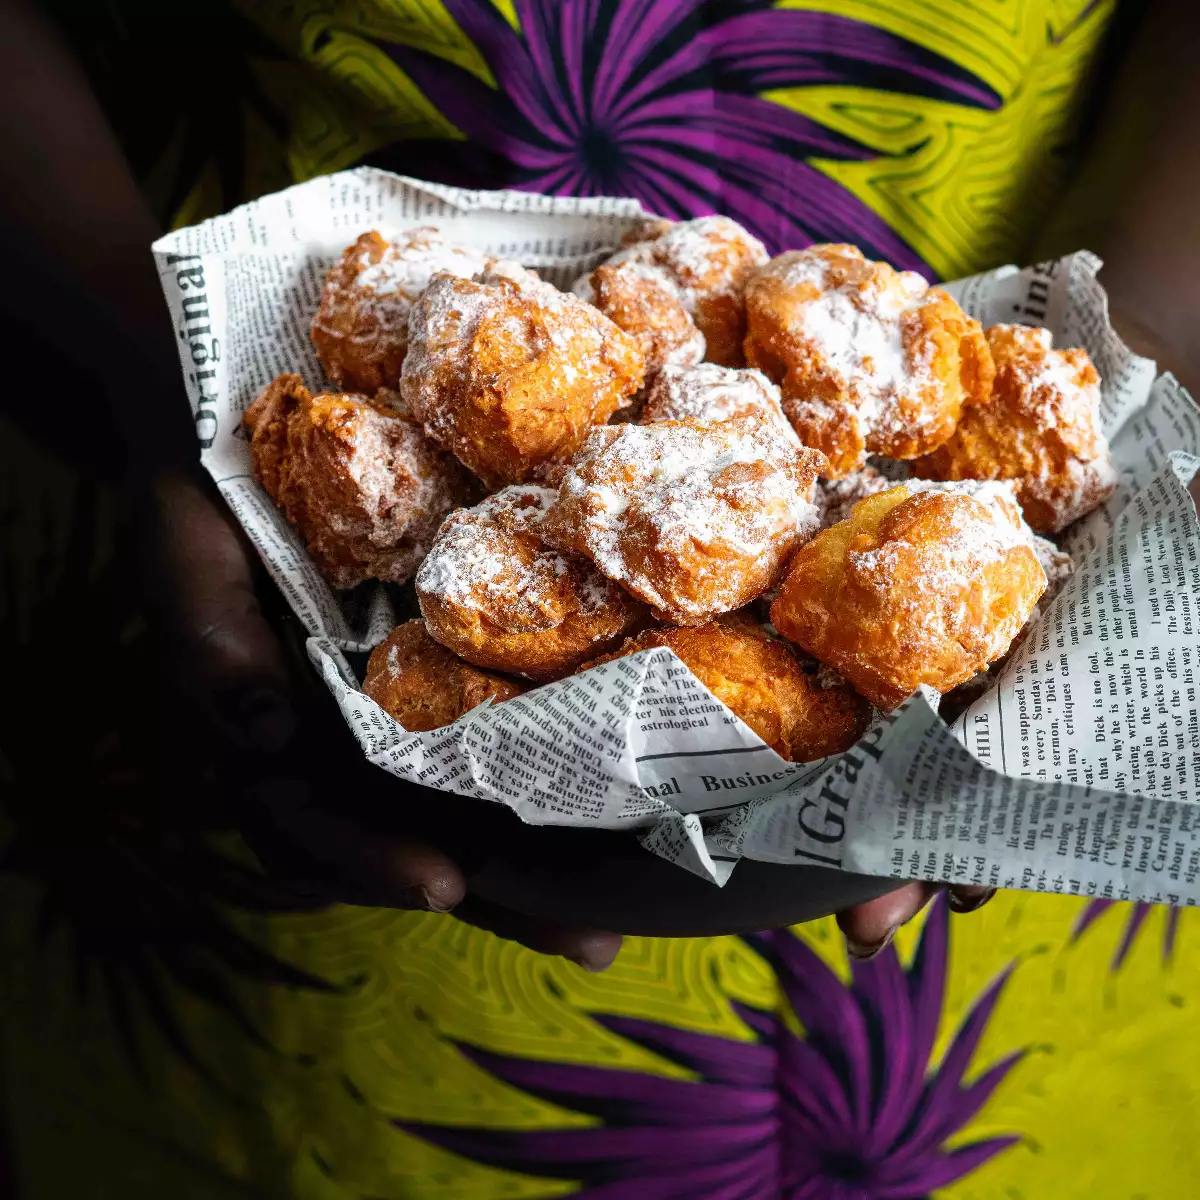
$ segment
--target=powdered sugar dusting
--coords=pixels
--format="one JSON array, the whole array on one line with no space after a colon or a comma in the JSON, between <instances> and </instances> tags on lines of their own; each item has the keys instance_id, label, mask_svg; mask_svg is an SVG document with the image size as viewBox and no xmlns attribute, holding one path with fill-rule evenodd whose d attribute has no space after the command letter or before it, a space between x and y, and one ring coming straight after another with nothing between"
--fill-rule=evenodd
<instances>
[{"instance_id":1,"label":"powdered sugar dusting","mask_svg":"<svg viewBox=\"0 0 1200 1200\"><path fill-rule=\"evenodd\" d=\"M635 263L673 286L688 312L694 315L701 301L711 296L740 294L741 282L748 267L767 263L768 255L761 242L727 216L708 216L672 225L654 238L633 243L606 260L607 265ZM590 301L593 297L588 276L576 282L573 289L580 297Z\"/></svg>"},{"instance_id":2,"label":"powdered sugar dusting","mask_svg":"<svg viewBox=\"0 0 1200 1200\"><path fill-rule=\"evenodd\" d=\"M1050 540L1035 533L1025 520L1019 503L1015 482L1010 480L982 481L970 480L943 482L911 479L906 482L910 492L939 492L950 494L967 495L985 504L1009 523L1034 552L1047 578L1047 587L1039 602L1039 608L1044 609L1074 570L1073 560Z\"/></svg>"},{"instance_id":3,"label":"powdered sugar dusting","mask_svg":"<svg viewBox=\"0 0 1200 1200\"><path fill-rule=\"evenodd\" d=\"M618 591L586 561L559 553L543 541L542 522L557 494L553 490L533 485L517 485L504 488L473 508L459 510L446 519L415 580L418 593L479 613L499 624L519 622L521 632L552 628L561 623L565 612L574 611L587 616L609 609L622 600Z\"/></svg>"},{"instance_id":4,"label":"powdered sugar dusting","mask_svg":"<svg viewBox=\"0 0 1200 1200\"><path fill-rule=\"evenodd\" d=\"M794 306L791 331L849 395L868 434L875 431L885 433L939 419L940 413L920 404L922 392L932 381L928 360L914 353L904 338L904 318L928 302L928 284L914 272L875 271L876 264L856 263L861 269L855 273L836 273L822 246L776 259L777 278L786 289L814 288L816 295ZM902 416L899 405L908 402Z\"/></svg>"},{"instance_id":5,"label":"powdered sugar dusting","mask_svg":"<svg viewBox=\"0 0 1200 1200\"><path fill-rule=\"evenodd\" d=\"M750 415L774 423L785 436L799 444L799 439L782 411L779 389L760 371L752 369L737 369L706 363L693 366L665 366L660 372L650 390L643 413L643 421L696 419L705 422L719 422Z\"/></svg>"},{"instance_id":6,"label":"powdered sugar dusting","mask_svg":"<svg viewBox=\"0 0 1200 1200\"><path fill-rule=\"evenodd\" d=\"M913 478L904 482L910 494L930 492L969 496L985 505L1003 519L1031 545L1035 536L1023 517L1013 482L1008 480L982 480L936 481Z\"/></svg>"},{"instance_id":7,"label":"powdered sugar dusting","mask_svg":"<svg viewBox=\"0 0 1200 1200\"><path fill-rule=\"evenodd\" d=\"M1093 510L1113 492L1119 483L1119 476L1106 452L1103 457L1090 460L1068 458L1055 473L1044 471L1038 475L1025 477L1020 481L1022 495L1026 502L1037 501L1057 515L1052 533L1059 531Z\"/></svg>"},{"instance_id":8,"label":"powdered sugar dusting","mask_svg":"<svg viewBox=\"0 0 1200 1200\"><path fill-rule=\"evenodd\" d=\"M1034 534L1032 540L1032 545L1039 562L1047 578L1047 588L1038 604L1045 609L1075 569L1073 559L1050 540Z\"/></svg>"},{"instance_id":9,"label":"powdered sugar dusting","mask_svg":"<svg viewBox=\"0 0 1200 1200\"><path fill-rule=\"evenodd\" d=\"M940 647L959 640L967 630L984 664L1006 652L1025 618L1015 607L1010 619L982 621L975 615L987 568L1005 559L1013 550L1032 549L1032 535L1015 522L1008 508L1011 500L1001 502L998 493L979 492L969 498L973 501L943 510L942 518L951 527L935 541L920 543L920 589L914 589L911 574L913 567L912 550L905 540L888 540L868 550L849 550L845 560L857 583L890 598L890 604L902 606L906 637L911 641L914 661L935 660ZM947 489L909 488L914 493Z\"/></svg>"},{"instance_id":10,"label":"powdered sugar dusting","mask_svg":"<svg viewBox=\"0 0 1200 1200\"><path fill-rule=\"evenodd\" d=\"M386 546L394 541L397 520L408 523L424 514L444 513L451 505L450 480L445 470L430 469L440 457L427 441L418 425L404 417L393 417L364 402L357 410L357 417L348 439L351 451L346 461L346 471L359 488L362 507L372 518L372 528L366 533L371 544ZM397 490L398 479L409 481L410 487L402 493ZM326 513L336 521L338 509L330 505ZM427 540L414 550L423 553Z\"/></svg>"},{"instance_id":11,"label":"powdered sugar dusting","mask_svg":"<svg viewBox=\"0 0 1200 1200\"><path fill-rule=\"evenodd\" d=\"M784 553L812 535L818 524L818 512L808 498L818 456L803 450L774 426L752 418L741 418L710 426L691 421L615 426L594 430L565 476L550 524L553 535L573 538L605 574L674 619L692 623L739 606L770 584ZM750 595L741 594L746 582L738 572L766 574Z\"/></svg>"},{"instance_id":12,"label":"powdered sugar dusting","mask_svg":"<svg viewBox=\"0 0 1200 1200\"><path fill-rule=\"evenodd\" d=\"M1119 482L1100 423L1100 379L1085 351L1076 349L1054 350L1049 330L1016 325L995 325L985 331L996 369L992 402L966 411L954 436L917 469L934 475L1011 478L1031 523L1042 532L1056 533L1100 505Z\"/></svg>"},{"instance_id":13,"label":"powdered sugar dusting","mask_svg":"<svg viewBox=\"0 0 1200 1200\"><path fill-rule=\"evenodd\" d=\"M361 396L348 394L311 396L296 376L280 376L247 411L245 420L251 431L256 476L304 536L325 577L337 588L350 588L371 577L401 583L416 570L446 513L468 495L468 477L452 458L434 449L415 422ZM282 440L274 433L282 424L286 430Z\"/></svg>"},{"instance_id":14,"label":"powdered sugar dusting","mask_svg":"<svg viewBox=\"0 0 1200 1200\"><path fill-rule=\"evenodd\" d=\"M412 308L409 325L409 351L402 370L401 385L405 399L424 422L428 434L441 444L458 452L456 429L458 406L469 398L470 387L446 387L447 376L465 384L477 375L474 347L482 325L487 320L490 339L510 343L517 357L521 351L529 361L550 354L566 386L575 383L580 374L600 376L606 336L615 330L602 316L572 296L563 293L518 264L500 260L469 281L443 274L436 276ZM489 381L483 378L478 385L486 387Z\"/></svg>"},{"instance_id":15,"label":"powdered sugar dusting","mask_svg":"<svg viewBox=\"0 0 1200 1200\"><path fill-rule=\"evenodd\" d=\"M715 215L678 223L652 243L638 243L654 247L657 259L671 268L677 282L684 289L702 288L709 293L718 292L732 293L737 290L738 281L747 261L755 265L767 262L766 248L738 224L727 217ZM736 258L729 253L730 244L741 252Z\"/></svg>"},{"instance_id":16,"label":"powdered sugar dusting","mask_svg":"<svg viewBox=\"0 0 1200 1200\"><path fill-rule=\"evenodd\" d=\"M357 260L359 269L348 286L344 286L333 271L326 285L326 293L337 292L332 301L337 305L353 304L358 310L360 327L351 334L351 340L359 341L374 338L380 328L397 328L403 336L412 304L436 273L443 272L468 279L486 267L489 261L486 255L469 248L447 244L438 228L425 227L408 231L387 244L376 260L371 247L362 248ZM330 332L340 332L336 326L318 315L315 325Z\"/></svg>"}]
</instances>

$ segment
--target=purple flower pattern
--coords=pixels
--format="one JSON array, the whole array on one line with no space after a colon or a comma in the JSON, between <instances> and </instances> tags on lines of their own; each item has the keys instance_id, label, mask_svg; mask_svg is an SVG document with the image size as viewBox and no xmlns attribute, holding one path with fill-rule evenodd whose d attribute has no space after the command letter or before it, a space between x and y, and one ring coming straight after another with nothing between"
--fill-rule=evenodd
<instances>
[{"instance_id":1,"label":"purple flower pattern","mask_svg":"<svg viewBox=\"0 0 1200 1200\"><path fill-rule=\"evenodd\" d=\"M806 943L785 930L753 939L771 961L804 1036L797 1036L777 1014L737 1006L756 1039L745 1043L624 1017L597 1017L602 1026L695 1073L694 1080L514 1058L467 1046L459 1048L478 1065L513 1087L600 1121L592 1128L501 1130L400 1123L406 1131L475 1161L525 1174L576 1181L587 1200L766 1200L913 1200L952 1183L1019 1140L1014 1136L986 1138L947 1148L946 1141L970 1123L1023 1053L1012 1053L964 1084L964 1079L1009 974L1005 972L978 998L937 1066L931 1059L944 996L948 947L947 907L941 900L932 908L913 961L906 970L891 947L871 963L856 964L848 987Z\"/></svg>"},{"instance_id":2,"label":"purple flower pattern","mask_svg":"<svg viewBox=\"0 0 1200 1200\"><path fill-rule=\"evenodd\" d=\"M1129 907L1128 919L1112 958L1109 971L1117 972L1124 963L1147 918L1155 906L1144 902L1134 902ZM1115 901L1103 899L1093 899L1081 912L1072 931L1071 940L1076 941L1102 916L1114 906ZM1165 926L1161 953L1163 962L1168 963L1173 957L1182 909L1166 908Z\"/></svg>"},{"instance_id":3,"label":"purple flower pattern","mask_svg":"<svg viewBox=\"0 0 1200 1200\"><path fill-rule=\"evenodd\" d=\"M651 211L678 219L722 211L752 230L774 252L828 240L848 240L899 267L928 271L915 252L872 210L813 164L818 160L860 161L876 156L868 147L760 94L777 89L839 84L930 97L967 107L998 109L1000 96L964 68L906 39L856 20L827 13L775 9L765 0L514 0L521 32L515 31L489 0L445 0L447 10L485 58L497 87L428 52L389 42L383 48L469 141L405 141L375 156L378 164L469 187L510 186L544 193L635 196Z\"/></svg>"}]
</instances>

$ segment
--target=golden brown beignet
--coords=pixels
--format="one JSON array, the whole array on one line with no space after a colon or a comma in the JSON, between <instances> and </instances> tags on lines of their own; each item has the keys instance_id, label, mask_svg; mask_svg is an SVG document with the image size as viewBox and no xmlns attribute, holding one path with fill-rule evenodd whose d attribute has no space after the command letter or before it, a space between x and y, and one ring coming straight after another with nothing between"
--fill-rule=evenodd
<instances>
[{"instance_id":1,"label":"golden brown beignet","mask_svg":"<svg viewBox=\"0 0 1200 1200\"><path fill-rule=\"evenodd\" d=\"M437 272L445 272L468 278L485 269L490 261L486 255L471 249L447 244L436 227L409 230L390 243L375 231L362 234L328 273L310 335L325 373L343 391L373 394L381 388L397 388L408 343L408 325L411 306Z\"/></svg>"},{"instance_id":2,"label":"golden brown beignet","mask_svg":"<svg viewBox=\"0 0 1200 1200\"><path fill-rule=\"evenodd\" d=\"M431 635L470 663L542 680L556 678L574 669L581 661L613 645L649 619L645 607L599 572L586 558L562 554L544 542L541 522L557 493L535 485L515 485L498 492L475 507L453 512L442 526L415 580L418 599Z\"/></svg>"},{"instance_id":3,"label":"golden brown beignet","mask_svg":"<svg viewBox=\"0 0 1200 1200\"><path fill-rule=\"evenodd\" d=\"M744 364L742 342L745 332L744 284L750 273L769 259L764 245L729 217L711 216L673 224L666 222L650 223L626 242L605 265L638 263L671 286L705 339L707 360L730 367ZM586 279L576 284L577 292L591 299Z\"/></svg>"},{"instance_id":4,"label":"golden brown beignet","mask_svg":"<svg viewBox=\"0 0 1200 1200\"><path fill-rule=\"evenodd\" d=\"M1098 507L1113 491L1118 480L1099 421L1100 379L1086 351L1080 349L1054 350L1048 329L1003 324L986 330L996 372L991 403L965 411L951 440L913 464L915 474L938 480L1013 480L1027 522L1039 533L1056 533Z\"/></svg>"},{"instance_id":5,"label":"golden brown beignet","mask_svg":"<svg viewBox=\"0 0 1200 1200\"><path fill-rule=\"evenodd\" d=\"M603 574L616 581L673 623L696 626L723 612L740 608L776 582L792 552L816 529L818 514L810 499L814 481L824 462L820 454L799 445L775 426L752 416L714 424L685 420L596 428L572 462L544 524L547 538L565 550L589 557Z\"/></svg>"},{"instance_id":6,"label":"golden brown beignet","mask_svg":"<svg viewBox=\"0 0 1200 1200\"><path fill-rule=\"evenodd\" d=\"M746 285L746 359L782 387L784 409L804 444L820 449L830 459L829 478L839 478L863 466L868 452L898 459L912 459L939 446L953 434L964 407L989 400L993 367L979 323L968 317L946 292L929 286L921 276L866 259L855 246L818 245L779 256L751 276Z\"/></svg>"},{"instance_id":7,"label":"golden brown beignet","mask_svg":"<svg viewBox=\"0 0 1200 1200\"><path fill-rule=\"evenodd\" d=\"M663 645L673 651L703 684L782 757L791 761L807 762L850 749L866 729L871 719L870 704L843 681L806 673L790 649L749 620L721 620L697 627L649 629L626 641L619 650L589 662L588 667Z\"/></svg>"},{"instance_id":8,"label":"golden brown beignet","mask_svg":"<svg viewBox=\"0 0 1200 1200\"><path fill-rule=\"evenodd\" d=\"M686 365L702 362L705 352L705 339L694 323L674 284L660 272L641 263L631 262L599 266L590 277L590 302L633 338L644 358L647 380L653 379L659 370L667 364Z\"/></svg>"},{"instance_id":9,"label":"golden brown beignet","mask_svg":"<svg viewBox=\"0 0 1200 1200\"><path fill-rule=\"evenodd\" d=\"M453 453L490 488L536 479L553 460L569 457L580 445L590 428L607 420L643 384L643 359L634 341L594 307L556 289L515 264L499 263L473 281L444 275L436 277L411 311L409 351L401 377L401 392L410 410L436 444Z\"/></svg>"},{"instance_id":10,"label":"golden brown beignet","mask_svg":"<svg viewBox=\"0 0 1200 1200\"><path fill-rule=\"evenodd\" d=\"M860 501L848 520L824 530L797 552L770 613L778 632L834 669L879 709L892 709L923 684L943 693L968 679L1005 653L1031 614L1048 581L1026 532L1005 507L968 496L939 491L914 492L901 485Z\"/></svg>"},{"instance_id":11,"label":"golden brown beignet","mask_svg":"<svg viewBox=\"0 0 1200 1200\"><path fill-rule=\"evenodd\" d=\"M335 588L346 589L372 578L401 583L408 579L423 558L443 518L452 509L471 500L474 488L470 477L454 459L431 446L418 423L388 405L354 394L325 394L313 397L296 374L278 376L245 412L243 422L250 435L254 474L303 538L317 566Z\"/></svg>"},{"instance_id":12,"label":"golden brown beignet","mask_svg":"<svg viewBox=\"0 0 1200 1200\"><path fill-rule=\"evenodd\" d=\"M362 690L410 732L424 732L450 724L488 699L500 702L521 694L526 690L520 683L481 670L463 661L428 635L423 620L411 620L394 628L371 653Z\"/></svg>"}]
</instances>

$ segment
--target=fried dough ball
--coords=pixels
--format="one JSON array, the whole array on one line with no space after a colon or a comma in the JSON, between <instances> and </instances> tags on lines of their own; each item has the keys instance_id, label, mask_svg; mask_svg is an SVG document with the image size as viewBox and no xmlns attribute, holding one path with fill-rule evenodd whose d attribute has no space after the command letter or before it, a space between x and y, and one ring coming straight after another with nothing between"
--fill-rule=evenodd
<instances>
[{"instance_id":1,"label":"fried dough ball","mask_svg":"<svg viewBox=\"0 0 1200 1200\"><path fill-rule=\"evenodd\" d=\"M518 682L485 672L463 661L429 636L423 620L411 620L394 628L370 654L362 691L383 708L409 732L424 732L448 725L487 700L501 702L523 693L527 689Z\"/></svg>"},{"instance_id":2,"label":"fried dough ball","mask_svg":"<svg viewBox=\"0 0 1200 1200\"><path fill-rule=\"evenodd\" d=\"M1004 654L1033 611L1048 582L1027 535L1003 506L965 495L936 491L914 492L904 484L861 501L847 520L820 533L796 554L770 614L778 632L833 668L877 707L889 711L923 684L945 693Z\"/></svg>"},{"instance_id":3,"label":"fried dough ball","mask_svg":"<svg viewBox=\"0 0 1200 1200\"><path fill-rule=\"evenodd\" d=\"M708 361L737 367L744 363L742 345L745 329L743 288L750 273L769 259L764 246L737 223L724 216L710 216L674 224L663 222L651 224L632 236L605 265L612 266L631 262L641 264L673 289L706 341ZM590 299L590 284L586 278L576 283L576 291Z\"/></svg>"},{"instance_id":4,"label":"fried dough ball","mask_svg":"<svg viewBox=\"0 0 1200 1200\"><path fill-rule=\"evenodd\" d=\"M634 340L643 356L648 381L666 364L686 365L701 362L705 353L705 338L697 328L682 301L677 288L656 269L634 261L599 266L589 278L591 294L583 297L588 300Z\"/></svg>"},{"instance_id":5,"label":"fried dough ball","mask_svg":"<svg viewBox=\"0 0 1200 1200\"><path fill-rule=\"evenodd\" d=\"M369 394L398 384L408 344L408 324L411 305L439 271L469 278L488 267L489 257L475 250L447 244L437 228L425 227L407 231L390 243L377 232L367 232L346 250L327 275L318 312L312 324L311 337L323 369L340 390Z\"/></svg>"},{"instance_id":6,"label":"fried dough ball","mask_svg":"<svg viewBox=\"0 0 1200 1200\"><path fill-rule=\"evenodd\" d=\"M603 574L621 584L671 623L696 626L745 604L777 581L789 556L816 529L817 512L809 497L824 459L756 417L743 417L714 425L688 420L596 428L573 461L545 521L546 538L564 550L589 556Z\"/></svg>"},{"instance_id":7,"label":"fried dough ball","mask_svg":"<svg viewBox=\"0 0 1200 1200\"><path fill-rule=\"evenodd\" d=\"M618 650L587 664L587 668L661 645L671 649L710 691L782 757L794 762L806 762L842 752L854 745L872 719L870 705L845 682L833 679L828 687L815 675L806 673L789 648L750 621L719 621L696 627L650 629L626 641Z\"/></svg>"},{"instance_id":8,"label":"fried dough ball","mask_svg":"<svg viewBox=\"0 0 1200 1200\"><path fill-rule=\"evenodd\" d=\"M1100 379L1084 349L1054 350L1049 330L1015 325L998 325L985 331L996 369L992 403L965 411L953 438L912 465L916 474L939 480L982 479L1012 479L1029 525L1041 533L1056 533L1099 506L1115 489L1117 477L1099 421Z\"/></svg>"},{"instance_id":9,"label":"fried dough ball","mask_svg":"<svg viewBox=\"0 0 1200 1200\"><path fill-rule=\"evenodd\" d=\"M423 421L427 434L441 447L451 451L491 488L532 479L552 460L571 456L593 425L605 422L643 383L643 360L633 340L593 307L552 287L517 265L501 263L472 281L438 275L413 307L410 319L410 347L402 372L401 391L413 415Z\"/></svg>"},{"instance_id":10,"label":"fried dough ball","mask_svg":"<svg viewBox=\"0 0 1200 1200\"><path fill-rule=\"evenodd\" d=\"M546 544L541 534L542 519L556 496L553 491L533 485L513 485L493 495L474 508L457 510L446 519L416 578L417 596L431 635L470 663L544 680L560 677L647 622L646 608L598 572L586 558L563 555Z\"/></svg>"},{"instance_id":11,"label":"fried dough ball","mask_svg":"<svg viewBox=\"0 0 1200 1200\"><path fill-rule=\"evenodd\" d=\"M758 370L729 368L710 363L687 367L669 366L663 368L649 389L641 418L643 422L692 419L709 423L747 416L771 422L791 440L799 441L781 408L779 389Z\"/></svg>"},{"instance_id":12,"label":"fried dough ball","mask_svg":"<svg viewBox=\"0 0 1200 1200\"><path fill-rule=\"evenodd\" d=\"M1005 666L1032 631L1039 613L1047 610L1075 568L1072 558L1047 539L1036 534L1024 520L1011 481L975 481L935 482L915 479L907 482L910 490L941 490L956 494L966 494L1002 509L1011 521L1019 525L1029 542L1047 578L1047 586L1037 603L1036 609L1015 636L1007 651L984 670L945 694L939 712L949 724L991 686Z\"/></svg>"},{"instance_id":13,"label":"fried dough ball","mask_svg":"<svg viewBox=\"0 0 1200 1200\"><path fill-rule=\"evenodd\" d=\"M1045 608L1075 568L1072 558L1051 541L1035 532L1028 523L1021 508L1013 482L1008 480L986 481L974 480L944 481L913 478L904 482L910 492L940 492L948 494L969 496L997 510L1021 533L1033 550L1047 577L1047 586L1038 603L1039 608Z\"/></svg>"},{"instance_id":14,"label":"fried dough ball","mask_svg":"<svg viewBox=\"0 0 1200 1200\"><path fill-rule=\"evenodd\" d=\"M418 424L401 412L363 396L327 393L313 397L297 375L280 375L248 408L242 420L250 435L254 475L304 539L318 568L333 587L346 590L370 578L402 583L416 570L446 513L472 498L473 481L454 459L431 446Z\"/></svg>"},{"instance_id":15,"label":"fried dough ball","mask_svg":"<svg viewBox=\"0 0 1200 1200\"><path fill-rule=\"evenodd\" d=\"M829 478L841 478L862 466L868 453L909 460L936 448L952 436L964 407L988 401L994 368L979 322L969 318L949 295L912 272L899 273L884 263L867 260L855 246L818 245L779 256L751 276L746 286L747 360L782 386L784 410L804 443L819 449L830 459Z\"/></svg>"}]
</instances>

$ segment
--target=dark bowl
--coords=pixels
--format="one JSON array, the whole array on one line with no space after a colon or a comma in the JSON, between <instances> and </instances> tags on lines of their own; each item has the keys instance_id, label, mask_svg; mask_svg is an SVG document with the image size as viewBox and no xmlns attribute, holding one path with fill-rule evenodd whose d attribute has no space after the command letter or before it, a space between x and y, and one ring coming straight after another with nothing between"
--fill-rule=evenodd
<instances>
[{"instance_id":1,"label":"dark bowl","mask_svg":"<svg viewBox=\"0 0 1200 1200\"><path fill-rule=\"evenodd\" d=\"M743 860L722 888L648 852L632 834L522 825L468 873L469 887L483 897L528 914L553 915L556 919L629 934L672 937L734 934L775 928L816 919L884 894L897 886L897 881L816 867L769 864Z\"/></svg>"},{"instance_id":2,"label":"dark bowl","mask_svg":"<svg viewBox=\"0 0 1200 1200\"><path fill-rule=\"evenodd\" d=\"M896 881L821 868L741 861L723 888L649 852L632 833L525 824L502 804L410 785L371 765L360 758L342 777L342 787L330 790L342 815L356 815L359 825L377 831L381 837L409 835L438 846L463 867L471 894L529 915L623 933L673 937L729 934L776 928L819 918L881 895L897 886Z\"/></svg>"}]
</instances>

